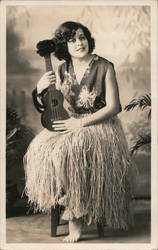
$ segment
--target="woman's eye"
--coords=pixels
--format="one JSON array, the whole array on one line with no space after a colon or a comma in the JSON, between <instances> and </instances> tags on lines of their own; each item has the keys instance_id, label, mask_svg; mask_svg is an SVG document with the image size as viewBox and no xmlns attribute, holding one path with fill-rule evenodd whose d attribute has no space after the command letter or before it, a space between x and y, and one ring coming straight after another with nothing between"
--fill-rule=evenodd
<instances>
[{"instance_id":1,"label":"woman's eye","mask_svg":"<svg viewBox=\"0 0 158 250\"><path fill-rule=\"evenodd\" d=\"M85 40L86 39L85 36L81 36L80 39L81 40Z\"/></svg>"},{"instance_id":2,"label":"woman's eye","mask_svg":"<svg viewBox=\"0 0 158 250\"><path fill-rule=\"evenodd\" d=\"M74 39L71 39L67 42L73 43L77 40L73 38Z\"/></svg>"}]
</instances>

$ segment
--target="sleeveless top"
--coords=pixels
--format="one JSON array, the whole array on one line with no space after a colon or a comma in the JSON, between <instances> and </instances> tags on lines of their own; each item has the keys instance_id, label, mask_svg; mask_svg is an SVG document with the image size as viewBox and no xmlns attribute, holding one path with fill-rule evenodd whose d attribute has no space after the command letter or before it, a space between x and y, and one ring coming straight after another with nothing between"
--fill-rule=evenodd
<instances>
[{"instance_id":1,"label":"sleeveless top","mask_svg":"<svg viewBox=\"0 0 158 250\"><path fill-rule=\"evenodd\" d=\"M106 92L106 75L109 63L114 67L113 63L104 58L94 54L92 59L89 64L79 84L77 80L72 63L73 62L65 62L59 66L58 73L59 78L57 82L57 88L60 89L69 105L68 109L72 116L76 113L77 114L93 113L105 106L106 106L105 96ZM43 90L41 94L37 95L37 89L35 89L32 94L35 107L39 112L43 112L44 108L39 102L37 97L39 97L42 103L45 92L46 94L47 89Z\"/></svg>"},{"instance_id":2,"label":"sleeveless top","mask_svg":"<svg viewBox=\"0 0 158 250\"><path fill-rule=\"evenodd\" d=\"M76 77L73 66L71 60L68 65L68 63L64 63L59 66L58 75L59 73L60 82L59 87L63 94L66 100L68 101L72 108L72 112L80 114L85 113L93 113L106 105L105 97L106 89L106 74L108 67L109 63L113 65L113 64L104 58L94 54L92 59L89 64L83 76L80 83L78 83Z\"/></svg>"}]
</instances>

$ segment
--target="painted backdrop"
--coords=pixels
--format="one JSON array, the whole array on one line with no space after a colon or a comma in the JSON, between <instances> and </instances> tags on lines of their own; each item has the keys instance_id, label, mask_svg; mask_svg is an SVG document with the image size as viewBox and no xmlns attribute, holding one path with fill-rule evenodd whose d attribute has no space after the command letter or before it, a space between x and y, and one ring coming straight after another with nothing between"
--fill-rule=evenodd
<instances>
[{"instance_id":1,"label":"painted backdrop","mask_svg":"<svg viewBox=\"0 0 158 250\"><path fill-rule=\"evenodd\" d=\"M39 132L42 128L40 122L40 115L35 109L32 103L31 96L32 89L36 86L37 82L45 71L43 59L36 53L36 45L38 41L52 38L55 30L62 22L69 21L78 21L89 27L96 41L96 47L94 52L106 58L114 63L118 81L121 101L123 108L134 98L142 95L150 93L151 82L150 81L150 6L71 6L45 5L41 6L37 5L24 5L22 6L8 6L7 9L7 104L16 109L23 122L34 130L35 134ZM138 135L150 131L150 122L148 119L146 111L142 111L136 110L128 112L123 111L119 116L122 121L128 141L129 147L131 147ZM146 197L150 196L150 146L141 149L134 157L140 171L140 176L138 180L135 192L137 196ZM52 56L53 67L56 69L60 62Z\"/></svg>"}]
</instances>

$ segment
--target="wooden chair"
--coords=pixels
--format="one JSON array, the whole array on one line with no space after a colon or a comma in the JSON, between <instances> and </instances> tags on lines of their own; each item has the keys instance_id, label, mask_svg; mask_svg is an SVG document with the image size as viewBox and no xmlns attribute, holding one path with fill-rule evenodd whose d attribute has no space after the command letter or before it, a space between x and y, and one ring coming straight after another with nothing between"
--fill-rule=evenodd
<instances>
[{"instance_id":1,"label":"wooden chair","mask_svg":"<svg viewBox=\"0 0 158 250\"><path fill-rule=\"evenodd\" d=\"M57 232L57 228L59 224L60 220L60 214L61 210L59 205L56 205L55 209L53 206L51 209L51 237L56 237Z\"/></svg>"},{"instance_id":2,"label":"wooden chair","mask_svg":"<svg viewBox=\"0 0 158 250\"><path fill-rule=\"evenodd\" d=\"M56 205L55 209L53 206L51 209L51 237L56 237L57 235L57 228L59 224L60 220L60 217L61 209L64 208L59 205ZM100 238L104 237L104 226L102 224L98 223L97 222L97 227L98 235Z\"/></svg>"}]
</instances>

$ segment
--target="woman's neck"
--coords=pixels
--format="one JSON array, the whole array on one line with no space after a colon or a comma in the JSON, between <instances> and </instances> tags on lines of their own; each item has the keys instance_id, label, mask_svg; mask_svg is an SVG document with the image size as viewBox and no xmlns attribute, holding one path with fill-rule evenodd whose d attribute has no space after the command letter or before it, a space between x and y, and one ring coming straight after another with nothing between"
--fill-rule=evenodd
<instances>
[{"instance_id":1,"label":"woman's neck","mask_svg":"<svg viewBox=\"0 0 158 250\"><path fill-rule=\"evenodd\" d=\"M75 64L87 63L92 59L93 55L92 54L88 54L83 57L81 58L74 57L71 57L72 63Z\"/></svg>"},{"instance_id":2,"label":"woman's neck","mask_svg":"<svg viewBox=\"0 0 158 250\"><path fill-rule=\"evenodd\" d=\"M78 84L80 84L84 76L86 71L88 68L88 67L93 59L93 56L95 56L91 54L87 54L85 57L79 58L72 58L72 62L73 68Z\"/></svg>"}]
</instances>

